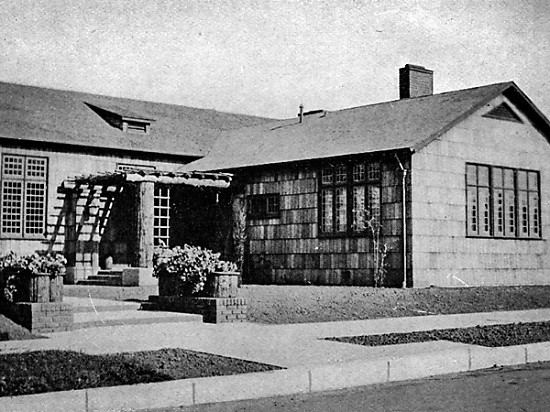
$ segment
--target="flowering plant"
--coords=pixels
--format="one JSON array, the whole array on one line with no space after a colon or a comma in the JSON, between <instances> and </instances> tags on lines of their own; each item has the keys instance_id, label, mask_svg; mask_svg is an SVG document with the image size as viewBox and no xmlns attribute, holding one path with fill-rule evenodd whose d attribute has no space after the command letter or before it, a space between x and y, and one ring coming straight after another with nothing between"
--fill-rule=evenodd
<instances>
[{"instance_id":1,"label":"flowering plant","mask_svg":"<svg viewBox=\"0 0 550 412\"><path fill-rule=\"evenodd\" d=\"M177 246L171 249L167 248L159 248L155 250L154 257L154 269L153 276L158 277L169 275L178 277L180 281L177 291L173 291L178 295L191 295L200 293L204 289L208 274L214 271L219 263L220 254L204 248L185 244L183 247Z\"/></svg>"},{"instance_id":2,"label":"flowering plant","mask_svg":"<svg viewBox=\"0 0 550 412\"><path fill-rule=\"evenodd\" d=\"M20 256L13 252L0 256L0 299L4 299L13 303L19 291L21 293L22 286L28 276L38 273L46 273L54 277L65 269L66 259L62 254L55 252L36 252L30 255Z\"/></svg>"},{"instance_id":3,"label":"flowering plant","mask_svg":"<svg viewBox=\"0 0 550 412\"><path fill-rule=\"evenodd\" d=\"M221 260L216 264L215 268L215 272L237 272L238 270L237 264L233 262Z\"/></svg>"}]
</instances>

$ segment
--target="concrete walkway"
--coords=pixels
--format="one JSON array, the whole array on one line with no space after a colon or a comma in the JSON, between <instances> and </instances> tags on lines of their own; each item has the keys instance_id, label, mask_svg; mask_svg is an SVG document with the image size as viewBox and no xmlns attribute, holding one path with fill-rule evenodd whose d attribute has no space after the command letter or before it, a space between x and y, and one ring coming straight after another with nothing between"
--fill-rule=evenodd
<instances>
[{"instance_id":1,"label":"concrete walkway","mask_svg":"<svg viewBox=\"0 0 550 412\"><path fill-rule=\"evenodd\" d=\"M467 327L473 326L550 320L550 309L446 315L287 325L268 325L249 323L213 325L189 320L163 322L161 317L156 321L161 323L103 326L49 334L49 339L0 342L0 354L49 349L73 350L93 354L128 352L166 348L183 348L280 366L288 369L279 371L211 378L203 378L161 383L65 392L69 402L91 402L100 406L92 408L87 404L78 410L131 410L136 406L146 408L183 405L312 391L326 390L484 368L497 364L515 364L550 359L550 342L506 348L489 348L443 341L372 347L321 340L327 337L378 334ZM0 406L5 402L20 406L19 410L39 410L53 394L7 398L0 398ZM95 301L94 315L100 317L115 313L130 313L131 304ZM137 311L133 312L146 317L161 313L157 312ZM155 395L137 399L138 395L148 391ZM75 300L73 304L85 306L90 303ZM185 398L174 398L176 393L186 393ZM91 313L81 308L81 313Z\"/></svg>"},{"instance_id":2,"label":"concrete walkway","mask_svg":"<svg viewBox=\"0 0 550 412\"><path fill-rule=\"evenodd\" d=\"M496 324L550 320L550 309L428 316L285 325L268 325L253 323L227 324L215 325L188 321L185 315L181 317L181 322L172 319L168 324L162 318L183 315L166 312L156 312L138 311L136 316L152 319L157 316L157 323L145 324L120 325L79 329L69 332L49 333L49 339L0 342L0 353L8 353L47 349L62 349L80 351L91 354L128 352L166 348L182 348L238 358L285 367L306 367L368 359L407 356L411 354L427 353L471 346L463 344L444 341L373 347L321 340L327 337L379 334L465 327ZM114 312L99 312L95 315L106 321ZM132 316L127 311L124 316Z\"/></svg>"}]
</instances>

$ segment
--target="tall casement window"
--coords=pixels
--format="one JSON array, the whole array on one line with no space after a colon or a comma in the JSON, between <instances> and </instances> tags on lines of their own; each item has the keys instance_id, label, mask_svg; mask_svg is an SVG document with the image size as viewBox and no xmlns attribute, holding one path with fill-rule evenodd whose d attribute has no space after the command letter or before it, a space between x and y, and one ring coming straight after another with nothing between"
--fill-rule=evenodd
<instances>
[{"instance_id":1,"label":"tall casement window","mask_svg":"<svg viewBox=\"0 0 550 412\"><path fill-rule=\"evenodd\" d=\"M477 164L466 164L467 206L467 235L479 237L512 238L541 238L540 193L540 175L537 171L508 168Z\"/></svg>"},{"instance_id":2,"label":"tall casement window","mask_svg":"<svg viewBox=\"0 0 550 412\"><path fill-rule=\"evenodd\" d=\"M322 169L320 179L320 204L319 225L321 234L342 234L363 232L366 228L366 220L371 219L380 220L380 189L381 171L379 162L356 162L329 166Z\"/></svg>"},{"instance_id":3,"label":"tall casement window","mask_svg":"<svg viewBox=\"0 0 550 412\"><path fill-rule=\"evenodd\" d=\"M45 228L47 181L48 171L48 163L47 158L4 154L1 159L1 163L0 233L6 237L20 237L29 238L43 236Z\"/></svg>"},{"instance_id":4,"label":"tall casement window","mask_svg":"<svg viewBox=\"0 0 550 412\"><path fill-rule=\"evenodd\" d=\"M159 186L161 187L155 187L154 196L154 213L153 234L154 246L163 246L168 247L170 238L170 187Z\"/></svg>"}]
</instances>

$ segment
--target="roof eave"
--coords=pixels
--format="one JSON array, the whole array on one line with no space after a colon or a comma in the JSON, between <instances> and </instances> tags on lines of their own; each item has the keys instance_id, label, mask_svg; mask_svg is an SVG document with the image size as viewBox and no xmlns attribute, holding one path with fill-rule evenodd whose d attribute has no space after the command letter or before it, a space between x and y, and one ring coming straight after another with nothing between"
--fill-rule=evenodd
<instances>
[{"instance_id":1,"label":"roof eave","mask_svg":"<svg viewBox=\"0 0 550 412\"><path fill-rule=\"evenodd\" d=\"M509 88L503 91L504 95L511 100L514 100L517 96L527 104L527 108L531 111L530 115L534 115L536 121L532 122L533 126L539 130L550 144L550 121L538 108L522 90L512 81L513 88Z\"/></svg>"}]
</instances>

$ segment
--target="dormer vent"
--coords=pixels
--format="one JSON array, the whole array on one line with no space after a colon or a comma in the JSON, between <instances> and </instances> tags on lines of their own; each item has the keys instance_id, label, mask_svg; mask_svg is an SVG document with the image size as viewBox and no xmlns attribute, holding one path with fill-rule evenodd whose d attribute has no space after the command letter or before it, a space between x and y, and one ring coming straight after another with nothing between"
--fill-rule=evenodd
<instances>
[{"instance_id":1,"label":"dormer vent","mask_svg":"<svg viewBox=\"0 0 550 412\"><path fill-rule=\"evenodd\" d=\"M122 131L130 133L148 133L150 128L151 121L149 120L130 118L122 117Z\"/></svg>"}]
</instances>

